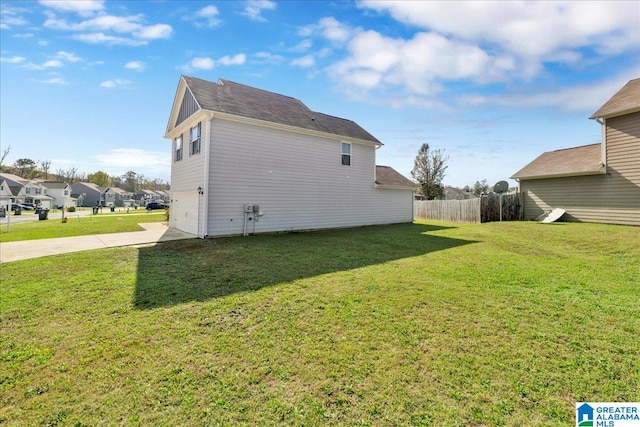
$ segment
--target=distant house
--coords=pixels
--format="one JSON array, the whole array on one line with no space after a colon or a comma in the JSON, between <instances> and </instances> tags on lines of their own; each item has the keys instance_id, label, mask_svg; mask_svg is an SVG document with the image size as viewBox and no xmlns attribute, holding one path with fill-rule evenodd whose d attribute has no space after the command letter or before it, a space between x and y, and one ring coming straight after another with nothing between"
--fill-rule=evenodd
<instances>
[{"instance_id":1,"label":"distant house","mask_svg":"<svg viewBox=\"0 0 640 427\"><path fill-rule=\"evenodd\" d=\"M246 234L249 230L256 233L361 226L366 225L411 222L413 218L413 183L389 167L375 167L376 150L382 146L381 142L355 122L313 111L297 99L222 79L212 82L182 75L179 81L165 135L172 142L171 201L170 226L202 237Z\"/></svg>"},{"instance_id":2,"label":"distant house","mask_svg":"<svg viewBox=\"0 0 640 427\"><path fill-rule=\"evenodd\" d=\"M78 204L82 206L92 207L97 205L106 207L103 194L106 189L90 182L78 182L71 185L71 196L78 199Z\"/></svg>"},{"instance_id":3,"label":"distant house","mask_svg":"<svg viewBox=\"0 0 640 427\"><path fill-rule=\"evenodd\" d=\"M464 200L473 198L477 197L472 192L457 188L448 186L444 187L444 200Z\"/></svg>"},{"instance_id":4,"label":"distant house","mask_svg":"<svg viewBox=\"0 0 640 427\"><path fill-rule=\"evenodd\" d=\"M519 181L521 190L524 194L524 218L532 219L555 208L566 209L563 219L573 221L596 222L617 224L640 225L640 78L630 81L590 117L602 125L602 143L552 151L544 153L510 177Z\"/></svg>"},{"instance_id":5,"label":"distant house","mask_svg":"<svg viewBox=\"0 0 640 427\"><path fill-rule=\"evenodd\" d=\"M162 192L163 193L151 190L141 189L133 194L133 199L141 206L145 206L149 203L155 201L165 201L166 193Z\"/></svg>"},{"instance_id":6,"label":"distant house","mask_svg":"<svg viewBox=\"0 0 640 427\"><path fill-rule=\"evenodd\" d=\"M71 187L68 183L59 181L43 181L42 184L46 189L46 193L51 199L51 207L59 207L57 208L76 206L76 200L71 195Z\"/></svg>"},{"instance_id":7,"label":"distant house","mask_svg":"<svg viewBox=\"0 0 640 427\"><path fill-rule=\"evenodd\" d=\"M4 178L0 177L0 206L8 210L10 205L13 201L14 196L8 183Z\"/></svg>"},{"instance_id":8,"label":"distant house","mask_svg":"<svg viewBox=\"0 0 640 427\"><path fill-rule=\"evenodd\" d=\"M103 196L104 204L107 206L114 206L118 207L127 206L131 206L133 194L122 189L117 187L109 187L104 190Z\"/></svg>"}]
</instances>

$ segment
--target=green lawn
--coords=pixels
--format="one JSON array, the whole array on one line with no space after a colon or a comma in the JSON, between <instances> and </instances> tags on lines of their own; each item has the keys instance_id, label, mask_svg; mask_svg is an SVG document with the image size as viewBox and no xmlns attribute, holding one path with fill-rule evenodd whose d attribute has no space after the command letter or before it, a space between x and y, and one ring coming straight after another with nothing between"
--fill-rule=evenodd
<instances>
[{"instance_id":1,"label":"green lawn","mask_svg":"<svg viewBox=\"0 0 640 427\"><path fill-rule=\"evenodd\" d=\"M296 425L575 426L575 401L640 401L640 228L589 224L511 222L470 225L423 223L318 232L170 242L142 248L118 248L2 264L0 304L0 425L130 426Z\"/></svg>"},{"instance_id":2,"label":"green lawn","mask_svg":"<svg viewBox=\"0 0 640 427\"><path fill-rule=\"evenodd\" d=\"M128 213L122 212L107 213L87 216L79 216L72 213L65 213L68 222L62 223L59 210L55 218L51 218L45 221L34 221L22 223L11 223L9 233L6 224L0 225L0 242L6 242L76 236L98 234L137 231L144 230L137 224L141 223L166 221L166 213L162 211L145 212L143 209Z\"/></svg>"}]
</instances>

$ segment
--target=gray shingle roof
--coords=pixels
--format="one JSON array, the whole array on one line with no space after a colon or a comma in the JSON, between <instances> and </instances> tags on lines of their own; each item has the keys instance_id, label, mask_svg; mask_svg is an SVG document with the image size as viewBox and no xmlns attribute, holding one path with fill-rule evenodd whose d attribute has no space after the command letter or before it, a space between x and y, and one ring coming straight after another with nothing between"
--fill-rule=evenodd
<instances>
[{"instance_id":1,"label":"gray shingle roof","mask_svg":"<svg viewBox=\"0 0 640 427\"><path fill-rule=\"evenodd\" d=\"M595 174L604 172L603 166L601 162L601 143L546 152L542 154L512 176L511 179L535 179L568 176L575 176Z\"/></svg>"},{"instance_id":2,"label":"gray shingle roof","mask_svg":"<svg viewBox=\"0 0 640 427\"><path fill-rule=\"evenodd\" d=\"M312 111L307 106L297 99L287 96L244 85L227 80L221 79L216 83L188 76L182 76L191 92L202 109L226 113L305 129L373 142L381 145L380 141L353 121Z\"/></svg>"},{"instance_id":3,"label":"gray shingle roof","mask_svg":"<svg viewBox=\"0 0 640 427\"><path fill-rule=\"evenodd\" d=\"M387 166L380 166L376 165L376 178L375 183L381 186L408 187L412 188L416 188L418 185L405 177L398 172L392 168Z\"/></svg>"},{"instance_id":4,"label":"gray shingle roof","mask_svg":"<svg viewBox=\"0 0 640 427\"><path fill-rule=\"evenodd\" d=\"M640 78L631 80L612 97L598 110L590 117L591 119L619 115L640 109Z\"/></svg>"}]
</instances>

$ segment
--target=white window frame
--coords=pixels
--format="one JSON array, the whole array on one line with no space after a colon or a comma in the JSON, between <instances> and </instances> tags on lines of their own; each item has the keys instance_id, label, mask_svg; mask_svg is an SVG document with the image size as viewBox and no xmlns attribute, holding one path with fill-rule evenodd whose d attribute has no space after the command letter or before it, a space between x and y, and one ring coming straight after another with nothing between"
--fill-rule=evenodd
<instances>
[{"instance_id":1,"label":"white window frame","mask_svg":"<svg viewBox=\"0 0 640 427\"><path fill-rule=\"evenodd\" d=\"M341 165L346 166L351 166L352 150L352 144L348 142L341 142ZM347 151L344 149L348 147Z\"/></svg>"},{"instance_id":2,"label":"white window frame","mask_svg":"<svg viewBox=\"0 0 640 427\"><path fill-rule=\"evenodd\" d=\"M175 162L180 161L182 160L183 154L183 138L181 134L174 139L175 147L175 153L174 160Z\"/></svg>"},{"instance_id":3,"label":"white window frame","mask_svg":"<svg viewBox=\"0 0 640 427\"><path fill-rule=\"evenodd\" d=\"M201 149L201 124L199 121L198 124L190 129L190 155L195 155L200 153ZM198 133L194 136L194 129Z\"/></svg>"}]
</instances>

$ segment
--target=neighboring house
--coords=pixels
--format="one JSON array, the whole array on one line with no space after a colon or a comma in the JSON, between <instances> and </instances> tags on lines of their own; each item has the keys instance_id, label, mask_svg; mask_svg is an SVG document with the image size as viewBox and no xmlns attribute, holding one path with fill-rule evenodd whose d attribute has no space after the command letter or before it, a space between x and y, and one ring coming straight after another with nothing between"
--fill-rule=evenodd
<instances>
[{"instance_id":1,"label":"neighboring house","mask_svg":"<svg viewBox=\"0 0 640 427\"><path fill-rule=\"evenodd\" d=\"M13 194L6 179L0 177L0 207L7 209L9 209L10 204L13 203Z\"/></svg>"},{"instance_id":2,"label":"neighboring house","mask_svg":"<svg viewBox=\"0 0 640 427\"><path fill-rule=\"evenodd\" d=\"M103 193L107 189L90 182L78 182L71 185L71 196L78 199L80 206L92 207L97 205L102 206L106 206L104 202L104 197Z\"/></svg>"},{"instance_id":3,"label":"neighboring house","mask_svg":"<svg viewBox=\"0 0 640 427\"><path fill-rule=\"evenodd\" d=\"M172 142L171 203L170 223L172 227L195 234L200 237L344 227L379 224L411 222L413 218L413 194L416 185L390 168L375 166L376 149L383 145L376 138L352 121L312 111L297 99L221 79L216 83L181 75L165 135Z\"/></svg>"},{"instance_id":4,"label":"neighboring house","mask_svg":"<svg viewBox=\"0 0 640 427\"><path fill-rule=\"evenodd\" d=\"M444 200L464 200L473 198L477 197L471 192L467 191L458 188L447 186L444 189Z\"/></svg>"},{"instance_id":5,"label":"neighboring house","mask_svg":"<svg viewBox=\"0 0 640 427\"><path fill-rule=\"evenodd\" d=\"M103 199L106 206L115 206L119 207L132 205L132 200L133 194L122 189L117 187L109 187L104 191L103 195Z\"/></svg>"},{"instance_id":6,"label":"neighboring house","mask_svg":"<svg viewBox=\"0 0 640 427\"><path fill-rule=\"evenodd\" d=\"M155 201L164 201L165 194L151 190L141 189L133 194L133 199L141 206L145 206L149 203Z\"/></svg>"},{"instance_id":7,"label":"neighboring house","mask_svg":"<svg viewBox=\"0 0 640 427\"><path fill-rule=\"evenodd\" d=\"M7 196L12 202L19 203L33 203L41 206L45 208L51 208L52 198L47 195L47 189L40 179L26 179L13 174L4 173L0 173L0 179L9 189L10 195L5 192L5 200Z\"/></svg>"},{"instance_id":8,"label":"neighboring house","mask_svg":"<svg viewBox=\"0 0 640 427\"><path fill-rule=\"evenodd\" d=\"M532 219L555 208L566 209L564 220L634 225L640 225L640 78L630 81L590 117L602 125L602 143L546 152L541 155L511 177L520 181L521 191L525 194L524 215L525 219Z\"/></svg>"},{"instance_id":9,"label":"neighboring house","mask_svg":"<svg viewBox=\"0 0 640 427\"><path fill-rule=\"evenodd\" d=\"M57 181L45 181L41 183L46 189L46 193L51 199L51 207L61 208L75 206L77 201L71 196L71 186L65 182Z\"/></svg>"}]
</instances>

